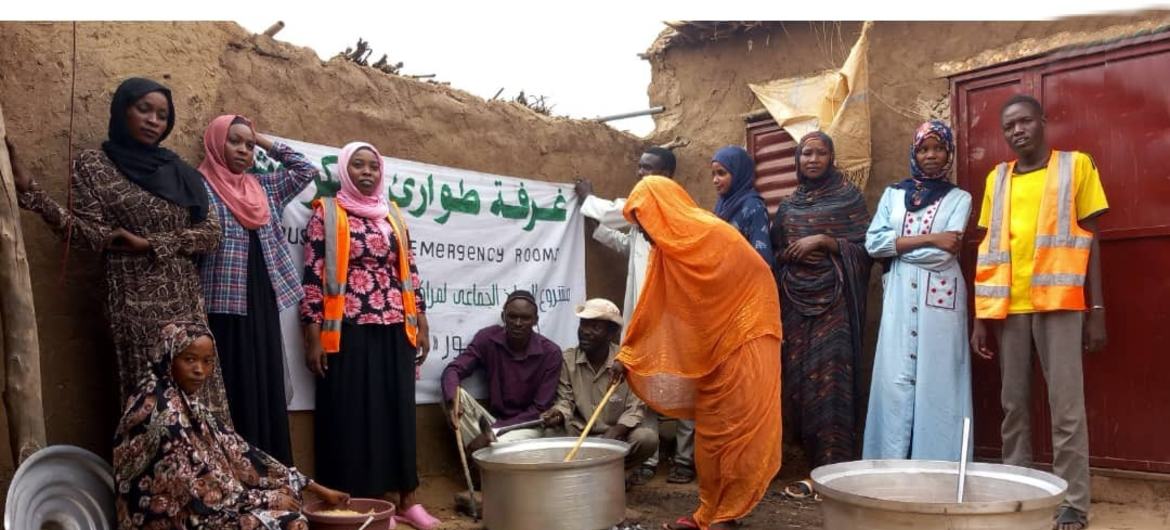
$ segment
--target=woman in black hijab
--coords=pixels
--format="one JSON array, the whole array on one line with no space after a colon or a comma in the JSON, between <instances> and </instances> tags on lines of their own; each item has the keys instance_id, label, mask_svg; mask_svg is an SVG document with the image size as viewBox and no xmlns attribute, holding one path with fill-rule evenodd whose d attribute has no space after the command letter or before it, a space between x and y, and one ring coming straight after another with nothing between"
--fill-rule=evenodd
<instances>
[{"instance_id":1,"label":"woman in black hijab","mask_svg":"<svg viewBox=\"0 0 1170 530\"><path fill-rule=\"evenodd\" d=\"M216 248L221 234L218 219L208 208L208 198L199 172L160 144L174 128L175 114L170 89L146 78L125 79L112 98L107 140L100 150L82 150L72 163L71 208L56 202L29 177L15 170L20 207L39 213L52 230L76 246L102 253L106 291L105 308L115 344L122 400L150 373L149 354L156 340L159 321L206 321L195 257ZM222 378L217 369L201 392L201 398L222 421L230 425Z\"/></svg>"},{"instance_id":2,"label":"woman in black hijab","mask_svg":"<svg viewBox=\"0 0 1170 530\"><path fill-rule=\"evenodd\" d=\"M872 262L863 244L870 219L862 193L835 167L835 148L831 137L817 130L802 137L796 149L797 190L780 204L771 231L773 249L776 253L776 275L781 299L784 435L794 441L799 441L813 467L857 459L859 451L859 427L866 411L861 406L861 361L866 292ZM801 498L813 494L811 481L798 481L785 488L787 496Z\"/></svg>"}]
</instances>

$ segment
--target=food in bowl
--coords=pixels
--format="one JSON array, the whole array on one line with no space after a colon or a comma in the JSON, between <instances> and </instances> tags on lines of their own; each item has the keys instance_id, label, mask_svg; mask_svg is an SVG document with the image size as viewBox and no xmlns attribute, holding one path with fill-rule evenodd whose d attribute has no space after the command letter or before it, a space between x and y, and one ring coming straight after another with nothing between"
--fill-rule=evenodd
<instances>
[{"instance_id":1,"label":"food in bowl","mask_svg":"<svg viewBox=\"0 0 1170 530\"><path fill-rule=\"evenodd\" d=\"M330 509L328 510L323 510L314 512L318 515L331 516L352 516L371 515L375 513L375 509L371 509L365 512L360 512L348 509Z\"/></svg>"}]
</instances>

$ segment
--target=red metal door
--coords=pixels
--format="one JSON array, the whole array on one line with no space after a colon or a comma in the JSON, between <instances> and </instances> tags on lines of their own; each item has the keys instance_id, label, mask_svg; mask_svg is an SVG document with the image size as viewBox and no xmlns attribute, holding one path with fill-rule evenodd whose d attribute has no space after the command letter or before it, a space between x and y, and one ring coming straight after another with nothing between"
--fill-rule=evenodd
<instances>
[{"instance_id":1,"label":"red metal door","mask_svg":"<svg viewBox=\"0 0 1170 530\"><path fill-rule=\"evenodd\" d=\"M1170 378L1170 214L1170 90L1170 35L1165 33L1086 49L1065 52L961 75L952 79L953 115L959 140L957 174L959 184L981 200L986 175L996 163L1013 157L998 127L1001 104L1014 93L1028 93L1042 101L1046 112L1048 138L1053 149L1085 151L1094 157L1112 208L1099 222L1109 345L1105 352L1085 357L1085 383L1092 466L1170 473ZM993 456L999 454L999 377L997 364L976 360L974 368L976 443L980 455ZM1051 458L1049 415L1042 384L1034 386L1034 445L1038 461ZM964 249L967 277L971 279L977 239L974 214Z\"/></svg>"}]
</instances>

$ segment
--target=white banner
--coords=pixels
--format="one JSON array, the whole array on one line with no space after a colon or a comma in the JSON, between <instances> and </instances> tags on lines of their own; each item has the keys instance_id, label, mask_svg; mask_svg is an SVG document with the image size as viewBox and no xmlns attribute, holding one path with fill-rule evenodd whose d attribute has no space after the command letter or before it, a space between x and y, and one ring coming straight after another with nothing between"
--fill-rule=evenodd
<instances>
[{"instance_id":1,"label":"white banner","mask_svg":"<svg viewBox=\"0 0 1170 530\"><path fill-rule=\"evenodd\" d=\"M577 319L572 308L585 300L583 223L572 187L383 157L385 179L389 180L389 193L406 217L426 302L432 348L416 388L416 403L436 403L440 398L439 378L444 367L464 350L478 330L500 322L503 300L515 289L531 290L539 304L539 332L563 347L576 344ZM282 225L298 274L303 270L304 228L312 212L309 203L319 195L332 196L339 187L336 163L341 149L279 138L304 155L321 170L322 175L285 208ZM299 308L291 308L281 314L286 361L291 381L289 410L310 410L314 408L314 376L305 368ZM279 165L259 151L254 170L271 171ZM468 389L482 397L483 386L476 380Z\"/></svg>"}]
</instances>

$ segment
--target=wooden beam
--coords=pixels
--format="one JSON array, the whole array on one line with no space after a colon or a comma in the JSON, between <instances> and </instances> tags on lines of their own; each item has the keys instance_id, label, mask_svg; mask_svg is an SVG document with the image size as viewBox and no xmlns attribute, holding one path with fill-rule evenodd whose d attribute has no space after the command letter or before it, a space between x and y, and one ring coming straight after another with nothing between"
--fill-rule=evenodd
<instances>
[{"instance_id":1,"label":"wooden beam","mask_svg":"<svg viewBox=\"0 0 1170 530\"><path fill-rule=\"evenodd\" d=\"M5 141L6 133L2 108L0 108L0 324L2 331L0 349L3 353L5 369L2 397L6 408L13 461L18 465L29 456L46 445L46 435L42 396L39 347L33 297L27 257L20 224L20 213L8 150Z\"/></svg>"}]
</instances>

